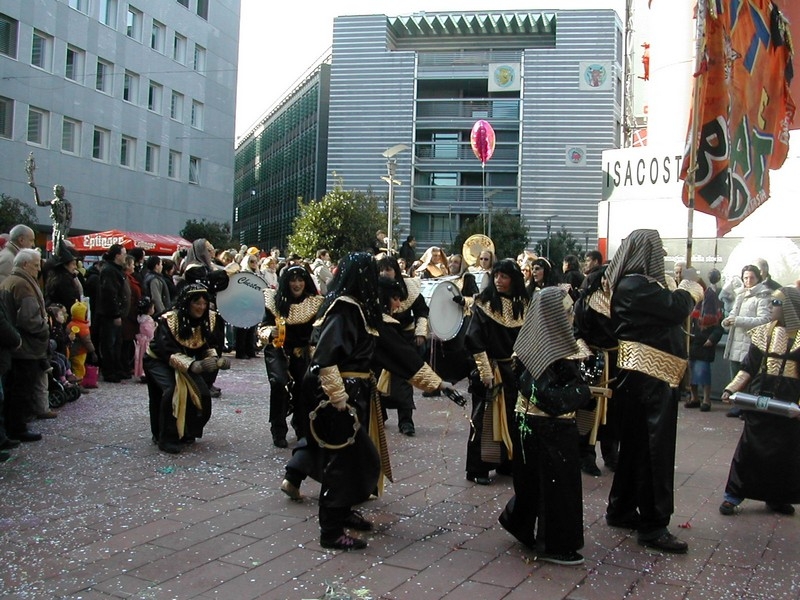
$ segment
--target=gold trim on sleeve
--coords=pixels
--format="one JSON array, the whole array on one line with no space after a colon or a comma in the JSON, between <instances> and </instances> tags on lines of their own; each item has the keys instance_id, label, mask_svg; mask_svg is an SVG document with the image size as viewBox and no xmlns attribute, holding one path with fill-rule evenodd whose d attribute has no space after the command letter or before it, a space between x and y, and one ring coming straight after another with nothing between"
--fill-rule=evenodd
<instances>
[{"instance_id":1,"label":"gold trim on sleeve","mask_svg":"<svg viewBox=\"0 0 800 600\"><path fill-rule=\"evenodd\" d=\"M347 394L344 387L344 384L337 365L320 368L319 375L320 384L324 392L333 404L345 402L348 398Z\"/></svg>"},{"instance_id":2,"label":"gold trim on sleeve","mask_svg":"<svg viewBox=\"0 0 800 600\"><path fill-rule=\"evenodd\" d=\"M422 367L415 373L409 381L411 385L426 392L432 392L438 390L442 382L442 380L427 363L424 363Z\"/></svg>"}]
</instances>

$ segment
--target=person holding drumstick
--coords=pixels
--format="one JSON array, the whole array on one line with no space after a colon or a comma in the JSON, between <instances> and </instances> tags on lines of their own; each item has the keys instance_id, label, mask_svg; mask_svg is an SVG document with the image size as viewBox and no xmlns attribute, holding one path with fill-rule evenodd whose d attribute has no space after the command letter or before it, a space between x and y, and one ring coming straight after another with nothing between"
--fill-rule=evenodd
<instances>
[{"instance_id":1,"label":"person holding drumstick","mask_svg":"<svg viewBox=\"0 0 800 600\"><path fill-rule=\"evenodd\" d=\"M302 266L295 265L283 270L280 276L277 290L268 288L264 289L264 316L258 328L258 335L264 347L264 361L270 385L270 429L274 446L285 449L288 445L286 438L288 430L286 419L292 413L292 426L299 440L308 434L308 414L312 407L305 404L301 391L302 381L311 356L310 340L314 321L324 298L318 294L316 286L307 269Z\"/></svg>"}]
</instances>

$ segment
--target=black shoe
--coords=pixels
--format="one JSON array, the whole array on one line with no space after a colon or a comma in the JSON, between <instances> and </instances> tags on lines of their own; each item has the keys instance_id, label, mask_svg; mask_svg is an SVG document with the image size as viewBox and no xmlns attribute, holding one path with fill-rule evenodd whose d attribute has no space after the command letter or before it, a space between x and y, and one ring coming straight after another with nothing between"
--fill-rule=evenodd
<instances>
[{"instance_id":1,"label":"black shoe","mask_svg":"<svg viewBox=\"0 0 800 600\"><path fill-rule=\"evenodd\" d=\"M580 553L572 551L574 552L554 553L542 553L537 556L536 560L562 565L579 565L584 563L585 559Z\"/></svg>"},{"instance_id":2,"label":"black shoe","mask_svg":"<svg viewBox=\"0 0 800 600\"><path fill-rule=\"evenodd\" d=\"M363 517L361 513L352 509L351 511L345 519L344 524L346 528L354 529L360 531L371 531L373 528L373 524Z\"/></svg>"},{"instance_id":3,"label":"black shoe","mask_svg":"<svg viewBox=\"0 0 800 600\"><path fill-rule=\"evenodd\" d=\"M726 412L726 417L735 418L739 418L741 415L742 411L739 407L734 407L730 409Z\"/></svg>"},{"instance_id":4,"label":"black shoe","mask_svg":"<svg viewBox=\"0 0 800 600\"><path fill-rule=\"evenodd\" d=\"M704 403L706 402L700 404L700 412L709 412L711 409L711 404L709 403Z\"/></svg>"},{"instance_id":5,"label":"black shoe","mask_svg":"<svg viewBox=\"0 0 800 600\"><path fill-rule=\"evenodd\" d=\"M302 496L300 492L299 486L295 485L287 479L285 478L280 486L280 490L285 494L292 500L297 502L302 501Z\"/></svg>"},{"instance_id":6,"label":"black shoe","mask_svg":"<svg viewBox=\"0 0 800 600\"><path fill-rule=\"evenodd\" d=\"M367 543L361 539L352 537L346 534L344 534L333 540L329 540L323 537L320 538L320 544L323 548L330 549L334 549L347 551L363 549L367 547Z\"/></svg>"},{"instance_id":7,"label":"black shoe","mask_svg":"<svg viewBox=\"0 0 800 600\"><path fill-rule=\"evenodd\" d=\"M213 398L217 398L221 397L221 389L215 386L211 385L209 388L210 396Z\"/></svg>"},{"instance_id":8,"label":"black shoe","mask_svg":"<svg viewBox=\"0 0 800 600\"><path fill-rule=\"evenodd\" d=\"M638 539L638 544L645 547L660 550L664 552L676 554L685 554L688 550L688 544L668 532L666 532L655 538L651 539Z\"/></svg>"},{"instance_id":9,"label":"black shoe","mask_svg":"<svg viewBox=\"0 0 800 600\"><path fill-rule=\"evenodd\" d=\"M12 455L10 451L8 450L0 450L0 463L8 461L11 457Z\"/></svg>"},{"instance_id":10,"label":"black shoe","mask_svg":"<svg viewBox=\"0 0 800 600\"><path fill-rule=\"evenodd\" d=\"M482 474L470 473L468 472L466 476L467 480L477 484L486 486L490 485L492 480L489 478L488 474Z\"/></svg>"},{"instance_id":11,"label":"black shoe","mask_svg":"<svg viewBox=\"0 0 800 600\"><path fill-rule=\"evenodd\" d=\"M430 397L437 397L441 396L441 391L437 389L437 390L429 392L424 392L423 391L422 396L427 398Z\"/></svg>"},{"instance_id":12,"label":"black shoe","mask_svg":"<svg viewBox=\"0 0 800 600\"><path fill-rule=\"evenodd\" d=\"M279 448L286 448L288 447L288 443L286 439L284 438L279 438L275 439L274 437L273 442L274 446L275 446Z\"/></svg>"},{"instance_id":13,"label":"black shoe","mask_svg":"<svg viewBox=\"0 0 800 600\"><path fill-rule=\"evenodd\" d=\"M175 454L179 454L181 451L181 446L177 444L169 442L159 442L158 445L159 449L166 453Z\"/></svg>"},{"instance_id":14,"label":"black shoe","mask_svg":"<svg viewBox=\"0 0 800 600\"><path fill-rule=\"evenodd\" d=\"M9 439L8 439L0 445L0 450L7 450L12 449L18 447L21 443L19 439Z\"/></svg>"},{"instance_id":15,"label":"black shoe","mask_svg":"<svg viewBox=\"0 0 800 600\"><path fill-rule=\"evenodd\" d=\"M502 465L495 469L496 474L506 476L513 476L513 469L511 465Z\"/></svg>"},{"instance_id":16,"label":"black shoe","mask_svg":"<svg viewBox=\"0 0 800 600\"><path fill-rule=\"evenodd\" d=\"M589 457L585 457L581 462L581 471L591 476L597 477L601 475L601 470L596 466L594 458Z\"/></svg>"},{"instance_id":17,"label":"black shoe","mask_svg":"<svg viewBox=\"0 0 800 600\"><path fill-rule=\"evenodd\" d=\"M182 438L181 438L180 442L183 444L188 445L194 444L196 440L196 438L192 436L186 436Z\"/></svg>"},{"instance_id":18,"label":"black shoe","mask_svg":"<svg viewBox=\"0 0 800 600\"><path fill-rule=\"evenodd\" d=\"M121 380L128 380L132 379L132 374L130 373L121 373L120 372L119 377Z\"/></svg>"},{"instance_id":19,"label":"black shoe","mask_svg":"<svg viewBox=\"0 0 800 600\"><path fill-rule=\"evenodd\" d=\"M404 422L399 425L399 432L409 437L415 436L415 428L413 423Z\"/></svg>"},{"instance_id":20,"label":"black shoe","mask_svg":"<svg viewBox=\"0 0 800 600\"><path fill-rule=\"evenodd\" d=\"M607 514L605 517L607 525L617 528L630 529L637 529L640 523L640 515L636 512L618 516L614 516Z\"/></svg>"},{"instance_id":21,"label":"black shoe","mask_svg":"<svg viewBox=\"0 0 800 600\"><path fill-rule=\"evenodd\" d=\"M110 375L109 376L105 376L103 377L103 381L109 383L119 383L121 382L121 378L116 376Z\"/></svg>"},{"instance_id":22,"label":"black shoe","mask_svg":"<svg viewBox=\"0 0 800 600\"><path fill-rule=\"evenodd\" d=\"M788 503L775 503L767 502L766 505L768 509L776 513L784 515L790 516L795 514L795 509L793 505Z\"/></svg>"},{"instance_id":23,"label":"black shoe","mask_svg":"<svg viewBox=\"0 0 800 600\"><path fill-rule=\"evenodd\" d=\"M25 432L15 433L13 438L22 442L34 442L42 440L42 435L43 434L29 431L23 431Z\"/></svg>"},{"instance_id":24,"label":"black shoe","mask_svg":"<svg viewBox=\"0 0 800 600\"><path fill-rule=\"evenodd\" d=\"M726 516L730 516L735 514L736 505L726 500L719 506L719 513Z\"/></svg>"}]
</instances>

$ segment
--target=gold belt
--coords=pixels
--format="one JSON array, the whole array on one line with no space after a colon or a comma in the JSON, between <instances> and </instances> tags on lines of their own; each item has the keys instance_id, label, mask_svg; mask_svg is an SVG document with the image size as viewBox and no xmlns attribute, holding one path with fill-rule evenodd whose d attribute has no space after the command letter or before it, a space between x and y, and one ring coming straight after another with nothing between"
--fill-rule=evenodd
<instances>
[{"instance_id":1,"label":"gold belt","mask_svg":"<svg viewBox=\"0 0 800 600\"><path fill-rule=\"evenodd\" d=\"M342 379L368 379L373 375L369 372L339 372Z\"/></svg>"},{"instance_id":2,"label":"gold belt","mask_svg":"<svg viewBox=\"0 0 800 600\"><path fill-rule=\"evenodd\" d=\"M657 349L638 342L622 340L619 345L617 364L618 368L640 372L665 382L672 387L678 387L681 381L687 365L687 361L663 351Z\"/></svg>"},{"instance_id":3,"label":"gold belt","mask_svg":"<svg viewBox=\"0 0 800 600\"><path fill-rule=\"evenodd\" d=\"M529 416L564 419L576 419L576 412L572 412L556 416L551 415L540 409L531 401L520 394L515 409L518 414L524 414Z\"/></svg>"}]
</instances>

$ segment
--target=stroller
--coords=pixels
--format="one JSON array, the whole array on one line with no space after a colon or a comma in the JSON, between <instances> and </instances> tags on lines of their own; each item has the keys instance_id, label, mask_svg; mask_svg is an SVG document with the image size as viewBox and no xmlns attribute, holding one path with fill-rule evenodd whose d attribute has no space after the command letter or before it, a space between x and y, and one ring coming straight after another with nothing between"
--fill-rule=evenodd
<instances>
[{"instance_id":1,"label":"stroller","mask_svg":"<svg viewBox=\"0 0 800 600\"><path fill-rule=\"evenodd\" d=\"M51 339L50 341L51 353L48 371L48 383L49 405L52 408L59 408L68 402L72 402L78 399L81 394L81 390L79 382L70 380L71 371L69 368L69 363L65 355L55 350L56 342Z\"/></svg>"}]
</instances>

